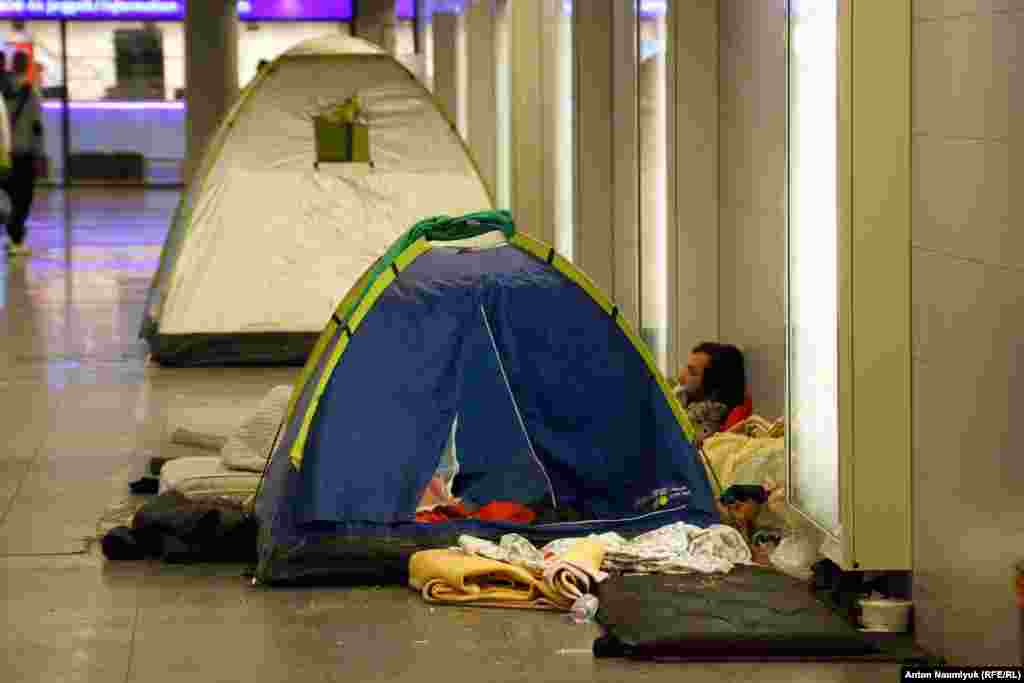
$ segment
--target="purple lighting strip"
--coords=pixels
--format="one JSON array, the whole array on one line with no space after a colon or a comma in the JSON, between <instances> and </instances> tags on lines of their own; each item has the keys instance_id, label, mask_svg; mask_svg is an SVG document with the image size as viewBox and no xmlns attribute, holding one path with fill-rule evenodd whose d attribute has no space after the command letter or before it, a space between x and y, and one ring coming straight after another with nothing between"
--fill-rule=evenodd
<instances>
[{"instance_id":1,"label":"purple lighting strip","mask_svg":"<svg viewBox=\"0 0 1024 683\"><path fill-rule=\"evenodd\" d=\"M144 110L185 110L185 103L178 101L145 101L141 102L119 101L73 101L69 103L69 110L102 110L121 111ZM45 100L42 108L49 110L62 110L62 103L58 100Z\"/></svg>"},{"instance_id":2,"label":"purple lighting strip","mask_svg":"<svg viewBox=\"0 0 1024 683\"><path fill-rule=\"evenodd\" d=\"M74 21L114 21L118 20L147 21L183 21L185 13L185 0L0 0L0 18L27 20L54 20L64 18ZM353 14L352 0L236 0L239 18L243 21L351 21Z\"/></svg>"}]
</instances>

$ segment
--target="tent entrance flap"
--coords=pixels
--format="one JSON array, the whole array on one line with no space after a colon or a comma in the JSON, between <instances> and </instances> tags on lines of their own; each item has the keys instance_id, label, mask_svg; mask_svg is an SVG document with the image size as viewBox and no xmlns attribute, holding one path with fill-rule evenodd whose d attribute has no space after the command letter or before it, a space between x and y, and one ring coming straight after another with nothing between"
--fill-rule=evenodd
<instances>
[{"instance_id":1,"label":"tent entrance flap","mask_svg":"<svg viewBox=\"0 0 1024 683\"><path fill-rule=\"evenodd\" d=\"M557 500L551 480L542 462L538 456L531 440L513 391L509 382L507 373L494 337L493 331L485 309L481 304L480 309L483 321L486 328L491 348L500 371L503 383L513 407L519 427L528 446L530 455L543 474L547 485L553 508L557 509Z\"/></svg>"},{"instance_id":2,"label":"tent entrance flap","mask_svg":"<svg viewBox=\"0 0 1024 683\"><path fill-rule=\"evenodd\" d=\"M453 447L457 457L457 470L451 494L470 510L493 503L512 503L536 509L549 509L556 500L551 483L543 466L537 458L514 397L503 375L501 359L496 353L486 326L486 319L475 311L466 316L456 380L456 411L458 416ZM440 480L431 483L439 489Z\"/></svg>"},{"instance_id":3,"label":"tent entrance flap","mask_svg":"<svg viewBox=\"0 0 1024 683\"><path fill-rule=\"evenodd\" d=\"M456 437L459 419L457 414L453 419L449 434L439 460L437 467L421 497L417 506L417 513L433 509L439 506L452 505L455 501L453 490L454 481L459 471L459 467L456 443Z\"/></svg>"}]
</instances>

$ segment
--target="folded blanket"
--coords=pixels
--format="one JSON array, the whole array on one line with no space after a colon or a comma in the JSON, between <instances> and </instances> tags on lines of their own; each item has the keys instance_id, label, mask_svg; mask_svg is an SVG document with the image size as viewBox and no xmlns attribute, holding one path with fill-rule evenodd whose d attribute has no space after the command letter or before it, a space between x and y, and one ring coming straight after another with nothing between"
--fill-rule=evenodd
<instances>
[{"instance_id":1,"label":"folded blanket","mask_svg":"<svg viewBox=\"0 0 1024 683\"><path fill-rule=\"evenodd\" d=\"M409 566L409 586L420 593L427 602L438 604L461 604L478 606L522 608L548 610L569 610L573 601L563 597L525 569L508 564L466 554L457 550L427 550L412 554Z\"/></svg>"},{"instance_id":2,"label":"folded blanket","mask_svg":"<svg viewBox=\"0 0 1024 683\"><path fill-rule=\"evenodd\" d=\"M578 542L559 559L545 569L544 580L549 588L565 599L572 602L592 592L596 585L609 576L600 570L606 550L604 543L594 538L587 538Z\"/></svg>"}]
</instances>

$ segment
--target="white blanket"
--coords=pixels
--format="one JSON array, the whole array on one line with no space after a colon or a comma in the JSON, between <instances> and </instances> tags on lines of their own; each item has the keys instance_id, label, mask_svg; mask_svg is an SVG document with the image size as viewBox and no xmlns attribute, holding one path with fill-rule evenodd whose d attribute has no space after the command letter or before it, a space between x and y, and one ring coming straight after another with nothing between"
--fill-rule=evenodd
<instances>
[{"instance_id":1,"label":"white blanket","mask_svg":"<svg viewBox=\"0 0 1024 683\"><path fill-rule=\"evenodd\" d=\"M628 573L728 573L738 564L752 563L751 551L740 533L732 527L724 525L714 525L706 529L683 523L675 523L641 535L629 542L615 532L587 537L600 541L607 548L601 570ZM519 566L538 576L549 574L558 566L561 559L581 538L558 539L538 550L526 539L514 533L502 537L498 544L486 540L464 535L458 539L459 549L467 553Z\"/></svg>"}]
</instances>

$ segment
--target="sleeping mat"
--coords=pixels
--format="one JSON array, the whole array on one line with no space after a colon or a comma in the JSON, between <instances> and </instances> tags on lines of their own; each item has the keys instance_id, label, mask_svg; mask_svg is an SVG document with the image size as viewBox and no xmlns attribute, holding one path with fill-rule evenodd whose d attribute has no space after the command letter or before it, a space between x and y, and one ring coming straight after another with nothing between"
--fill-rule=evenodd
<instances>
[{"instance_id":1,"label":"sleeping mat","mask_svg":"<svg viewBox=\"0 0 1024 683\"><path fill-rule=\"evenodd\" d=\"M598 657L662 658L700 660L858 657L879 653L877 645L822 602L808 584L769 568L738 564L731 573L708 575L627 575L615 577L599 585L600 606L596 619L606 633L594 643L594 654Z\"/></svg>"}]
</instances>

